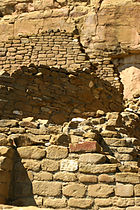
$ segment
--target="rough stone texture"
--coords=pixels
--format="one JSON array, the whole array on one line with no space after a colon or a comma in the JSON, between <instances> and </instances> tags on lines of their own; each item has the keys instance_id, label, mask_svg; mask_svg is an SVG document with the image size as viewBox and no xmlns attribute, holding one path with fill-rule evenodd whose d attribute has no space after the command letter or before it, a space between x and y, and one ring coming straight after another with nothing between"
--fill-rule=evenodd
<instances>
[{"instance_id":1,"label":"rough stone texture","mask_svg":"<svg viewBox=\"0 0 140 210\"><path fill-rule=\"evenodd\" d=\"M49 148L48 146L47 153L47 157L51 159L57 159L66 158L68 154L68 149L64 147L58 146L60 147L54 146L50 146Z\"/></svg>"},{"instance_id":2,"label":"rough stone texture","mask_svg":"<svg viewBox=\"0 0 140 210\"><path fill-rule=\"evenodd\" d=\"M94 197L107 197L113 193L114 191L113 187L109 186L105 184L97 184L95 185L90 185L88 188L88 195Z\"/></svg>"},{"instance_id":3,"label":"rough stone texture","mask_svg":"<svg viewBox=\"0 0 140 210\"><path fill-rule=\"evenodd\" d=\"M31 146L33 147L22 147L17 149L19 150L17 150L21 158L28 159L39 159L37 160L44 158L46 153L45 154L45 149L43 152L43 149L39 147L35 146Z\"/></svg>"},{"instance_id":4,"label":"rough stone texture","mask_svg":"<svg viewBox=\"0 0 140 210\"><path fill-rule=\"evenodd\" d=\"M74 207L77 208L75 207L85 209L90 207L92 205L93 201L92 199L82 199L70 198L68 204L70 207Z\"/></svg>"},{"instance_id":5,"label":"rough stone texture","mask_svg":"<svg viewBox=\"0 0 140 210\"><path fill-rule=\"evenodd\" d=\"M85 195L86 189L84 185L80 184L70 184L72 185L67 185L67 186L63 188L63 193L65 196L74 197L83 197Z\"/></svg>"},{"instance_id":6,"label":"rough stone texture","mask_svg":"<svg viewBox=\"0 0 140 210\"><path fill-rule=\"evenodd\" d=\"M79 159L79 162L82 162L86 164L89 163L94 164L105 163L106 159L106 156L101 154L82 154Z\"/></svg>"},{"instance_id":7,"label":"rough stone texture","mask_svg":"<svg viewBox=\"0 0 140 210\"><path fill-rule=\"evenodd\" d=\"M117 184L116 185L116 191L115 192L117 196L125 197L129 197L133 196L133 192L134 194L133 189L133 185L128 184L124 185L124 184L119 183Z\"/></svg>"},{"instance_id":8,"label":"rough stone texture","mask_svg":"<svg viewBox=\"0 0 140 210\"><path fill-rule=\"evenodd\" d=\"M57 182L45 182L45 183L42 181L35 181L31 184L33 184L33 193L35 194L47 196L59 196L61 193L61 183Z\"/></svg>"},{"instance_id":9,"label":"rough stone texture","mask_svg":"<svg viewBox=\"0 0 140 210\"><path fill-rule=\"evenodd\" d=\"M60 170L65 171L69 171L74 172L72 171L77 171L78 167L78 161L72 160L65 160L65 159L61 161L60 166Z\"/></svg>"},{"instance_id":10,"label":"rough stone texture","mask_svg":"<svg viewBox=\"0 0 140 210\"><path fill-rule=\"evenodd\" d=\"M101 148L97 142L83 142L85 143L74 144L70 144L70 151L73 152L100 152L101 150Z\"/></svg>"},{"instance_id":11,"label":"rough stone texture","mask_svg":"<svg viewBox=\"0 0 140 210\"><path fill-rule=\"evenodd\" d=\"M84 209L115 210L126 210L130 208L135 209L139 208L140 203L139 155L139 126L139 116L130 112L114 113L105 113L100 110L96 113L92 114L93 116L86 119L82 118L73 118L70 122L66 122L62 125L53 124L46 120L35 120L31 117L26 119L16 120L16 124L12 128L10 122L6 121L7 127L0 127L0 130L8 143L12 137L18 136L17 130L23 128L22 135L30 137L26 146L23 144L15 144L16 140L12 142L12 146L0 146L0 203L6 203L18 206L32 206L26 208L33 209L35 205L45 208L49 210L54 209ZM76 136L78 140L77 144L81 144L81 138L83 143L90 142L95 142L95 132L98 137L96 140L102 149L100 152L86 152L82 150L81 152L70 151L69 144L71 140L70 135ZM65 147L62 141L51 141L52 137L56 139L66 134L65 143ZM109 127L107 123L113 120ZM3 208L15 208L11 206ZM131 159L125 157L129 157L130 155Z\"/></svg>"}]
</instances>

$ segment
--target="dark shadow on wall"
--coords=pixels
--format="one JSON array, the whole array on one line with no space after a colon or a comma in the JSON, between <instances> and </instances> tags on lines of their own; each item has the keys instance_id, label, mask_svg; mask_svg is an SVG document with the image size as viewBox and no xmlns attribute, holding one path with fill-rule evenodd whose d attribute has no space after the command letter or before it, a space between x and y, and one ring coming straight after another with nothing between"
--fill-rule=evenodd
<instances>
[{"instance_id":1,"label":"dark shadow on wall","mask_svg":"<svg viewBox=\"0 0 140 210\"><path fill-rule=\"evenodd\" d=\"M120 92L108 82L100 79L94 73L92 69L87 69L84 71L78 70L72 73L67 72L67 70L63 69L51 68L47 66L37 66L31 65L28 67L24 66L14 72L11 76L6 73L0 77L0 118L16 118L20 119L20 118L32 116L37 119L40 118L47 119L51 122L55 123L60 124L73 118L74 117L82 117L86 118L94 115L94 111L95 112L100 109L106 112L113 111L121 111L123 108L122 101L122 93Z\"/></svg>"},{"instance_id":2,"label":"dark shadow on wall","mask_svg":"<svg viewBox=\"0 0 140 210\"><path fill-rule=\"evenodd\" d=\"M12 178L9 193L9 198L7 202L8 205L21 206L37 206L37 205L34 199L32 188L32 182L31 175L29 175L28 171L24 168L23 164L19 155L17 151L16 150L15 158L15 162L14 164Z\"/></svg>"}]
</instances>

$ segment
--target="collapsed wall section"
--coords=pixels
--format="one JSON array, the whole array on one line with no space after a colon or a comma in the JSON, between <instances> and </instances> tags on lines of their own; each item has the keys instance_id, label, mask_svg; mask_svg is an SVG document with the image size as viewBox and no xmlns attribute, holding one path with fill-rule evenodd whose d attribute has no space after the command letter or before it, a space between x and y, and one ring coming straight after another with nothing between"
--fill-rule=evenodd
<instances>
[{"instance_id":1,"label":"collapsed wall section","mask_svg":"<svg viewBox=\"0 0 140 210\"><path fill-rule=\"evenodd\" d=\"M122 100L122 96L116 88L111 86L109 82L99 79L94 72L90 68L84 71L78 70L74 73L68 73L66 69L50 68L47 66L37 66L31 65L28 67L24 66L19 69L15 70L10 76L6 71L0 77L0 98L1 118L19 118L31 116L35 117L36 119L40 118L47 119L54 123L60 124L74 117L79 116L87 118L87 117L94 116L95 112L99 109L106 111L120 111L123 109Z\"/></svg>"}]
</instances>

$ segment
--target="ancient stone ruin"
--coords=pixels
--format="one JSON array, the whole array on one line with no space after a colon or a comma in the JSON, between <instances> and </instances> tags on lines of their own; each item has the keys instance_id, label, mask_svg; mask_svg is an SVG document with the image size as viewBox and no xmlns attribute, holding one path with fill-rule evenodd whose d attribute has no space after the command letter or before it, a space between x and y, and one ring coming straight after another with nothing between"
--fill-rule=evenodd
<instances>
[{"instance_id":1,"label":"ancient stone ruin","mask_svg":"<svg viewBox=\"0 0 140 210\"><path fill-rule=\"evenodd\" d=\"M83 209L90 210L140 210L140 25L139 20L140 0L80 0L0 0L0 209L5 210L28 210L47 209L66 210L64 209L77 210Z\"/></svg>"}]
</instances>

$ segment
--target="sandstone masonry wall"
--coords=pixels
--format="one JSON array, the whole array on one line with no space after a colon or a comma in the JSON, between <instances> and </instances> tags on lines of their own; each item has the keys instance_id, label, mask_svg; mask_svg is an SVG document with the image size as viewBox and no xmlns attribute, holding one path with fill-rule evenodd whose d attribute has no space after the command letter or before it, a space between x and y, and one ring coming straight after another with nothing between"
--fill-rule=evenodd
<instances>
[{"instance_id":1,"label":"sandstone masonry wall","mask_svg":"<svg viewBox=\"0 0 140 210\"><path fill-rule=\"evenodd\" d=\"M139 204L140 196L139 154L140 148L139 133L132 133L131 129L139 131L139 117L135 114L124 112L120 113L114 112L105 114L102 110L98 110L95 117L86 119L80 118L74 118L69 122L59 125L51 124L46 120L40 120L34 121L32 117L22 119L21 121L13 120L0 120L0 125L1 133L0 139L1 169L2 173L7 173L12 170L11 176L0 181L1 185L8 184L9 190L4 195L1 187L0 191L1 199L3 198L2 203L21 206L33 206L44 207L47 209L85 209L110 210L114 209L121 210L130 210L132 209L139 210L140 202ZM8 156L10 150L10 153L14 150L14 156Z\"/></svg>"},{"instance_id":2,"label":"sandstone masonry wall","mask_svg":"<svg viewBox=\"0 0 140 210\"><path fill-rule=\"evenodd\" d=\"M80 69L93 68L96 73L100 78L108 81L119 90L122 91L122 87L119 78L119 74L115 69L114 65L111 61L110 52L103 53L102 51L97 51L90 56L90 60L82 47L79 40L79 35L75 34L75 32L72 33L64 31L54 30L56 31L50 30L50 31L35 35L29 36L19 36L15 38L12 38L5 42L0 43L0 70L5 70L11 72L15 70L21 66L26 66L30 64L39 65L47 65L51 67L62 68L66 69L71 72Z\"/></svg>"},{"instance_id":3,"label":"sandstone masonry wall","mask_svg":"<svg viewBox=\"0 0 140 210\"><path fill-rule=\"evenodd\" d=\"M5 71L1 72L0 81L0 116L5 119L8 118L20 118L24 117L33 116L37 119L40 118L45 119L49 119L51 122L60 124L71 119L77 116L86 117L94 116L95 112L99 109L106 111L120 111L123 109L122 100L122 96L116 88L111 86L109 82L106 82L97 77L92 68L88 68L84 71L81 70L71 73L64 69L52 68L45 66L39 66L29 65L29 67L24 66L19 68L10 75Z\"/></svg>"}]
</instances>

